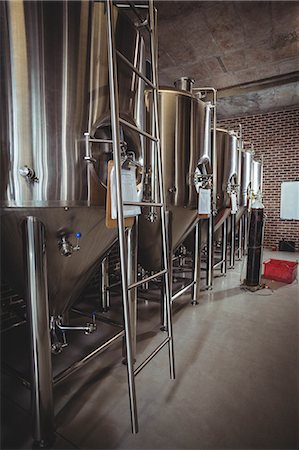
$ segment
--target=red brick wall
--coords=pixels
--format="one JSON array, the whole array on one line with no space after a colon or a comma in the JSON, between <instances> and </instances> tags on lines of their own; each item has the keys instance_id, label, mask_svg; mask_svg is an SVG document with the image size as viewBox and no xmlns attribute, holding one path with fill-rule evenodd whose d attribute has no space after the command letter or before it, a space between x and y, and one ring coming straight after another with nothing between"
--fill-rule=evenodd
<instances>
[{"instance_id":1,"label":"red brick wall","mask_svg":"<svg viewBox=\"0 0 299 450\"><path fill-rule=\"evenodd\" d=\"M299 221L280 220L280 205L281 183L285 181L299 181L299 106L290 109L257 115L224 120L219 121L219 125L224 128L237 130L238 124L241 123L242 127L243 138L252 142L254 146L256 159L260 159L263 155L264 166L263 187L263 201L267 218L265 230L265 241L264 245L267 247L278 246L278 242L283 239L288 240L295 241L297 246L297 250L299 250ZM294 198L294 202L299 200Z\"/></svg>"}]
</instances>

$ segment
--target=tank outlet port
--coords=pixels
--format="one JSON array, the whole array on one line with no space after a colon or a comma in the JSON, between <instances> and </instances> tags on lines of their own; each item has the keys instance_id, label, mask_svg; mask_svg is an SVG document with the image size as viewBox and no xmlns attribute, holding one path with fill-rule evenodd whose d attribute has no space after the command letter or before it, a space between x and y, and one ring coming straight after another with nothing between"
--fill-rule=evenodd
<instances>
[{"instance_id":1,"label":"tank outlet port","mask_svg":"<svg viewBox=\"0 0 299 450\"><path fill-rule=\"evenodd\" d=\"M79 251L81 247L80 248L79 242L82 235L81 232L76 232L75 235L76 240L76 244L74 245L70 242L69 237L66 233L60 236L60 239L58 243L59 250L62 256L69 257L75 252Z\"/></svg>"},{"instance_id":2,"label":"tank outlet port","mask_svg":"<svg viewBox=\"0 0 299 450\"><path fill-rule=\"evenodd\" d=\"M69 240L68 240L67 236L62 236L61 239L58 244L59 248L60 254L65 257L69 257L72 255L73 251L73 247Z\"/></svg>"},{"instance_id":3,"label":"tank outlet port","mask_svg":"<svg viewBox=\"0 0 299 450\"><path fill-rule=\"evenodd\" d=\"M30 168L26 165L25 165L19 168L19 173L24 179L25 177L26 182L31 183L38 182L39 180L36 176L35 171L31 168Z\"/></svg>"}]
</instances>

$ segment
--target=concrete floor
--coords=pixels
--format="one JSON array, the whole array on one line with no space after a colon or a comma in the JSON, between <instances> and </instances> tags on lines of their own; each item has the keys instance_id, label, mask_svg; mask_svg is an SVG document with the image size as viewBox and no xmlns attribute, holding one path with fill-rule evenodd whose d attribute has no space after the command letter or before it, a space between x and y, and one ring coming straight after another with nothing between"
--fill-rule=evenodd
<instances>
[{"instance_id":1,"label":"concrete floor","mask_svg":"<svg viewBox=\"0 0 299 450\"><path fill-rule=\"evenodd\" d=\"M55 389L57 439L54 448L59 449L77 448L83 449L298 449L298 285L296 281L289 285L268 281L269 288L255 293L243 291L239 286L241 263L237 263L235 270L230 270L226 278L216 278L213 291L203 292L197 306L190 306L190 295L186 295L174 305L174 327L176 362L176 380L170 382L166 348L138 375L136 381L140 432L136 435L131 435L125 367L121 363L121 345L117 344ZM1 432L4 436L2 448L30 448L30 417L27 410L29 394L9 380L10 385L4 396L2 418L5 425ZM138 351L141 361L164 336L159 330L157 304L147 304L141 301ZM298 259L298 254L265 252L265 259L270 256L282 259Z\"/></svg>"}]
</instances>

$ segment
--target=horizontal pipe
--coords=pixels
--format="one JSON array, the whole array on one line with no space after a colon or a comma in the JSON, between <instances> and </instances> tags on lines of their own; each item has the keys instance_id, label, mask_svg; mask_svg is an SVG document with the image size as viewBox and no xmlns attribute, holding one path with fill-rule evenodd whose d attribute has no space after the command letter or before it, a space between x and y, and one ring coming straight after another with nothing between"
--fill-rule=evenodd
<instances>
[{"instance_id":1,"label":"horizontal pipe","mask_svg":"<svg viewBox=\"0 0 299 450\"><path fill-rule=\"evenodd\" d=\"M62 331L88 331L89 329L89 327L85 326L67 326L59 325L58 323L57 327Z\"/></svg>"},{"instance_id":2,"label":"horizontal pipe","mask_svg":"<svg viewBox=\"0 0 299 450\"><path fill-rule=\"evenodd\" d=\"M95 313L95 315L96 319L104 323L106 323L119 328L123 328L123 324L120 323L102 315L98 313ZM83 312L75 308L72 308L72 312L73 312L81 316L87 317L86 313Z\"/></svg>"},{"instance_id":3,"label":"horizontal pipe","mask_svg":"<svg viewBox=\"0 0 299 450\"><path fill-rule=\"evenodd\" d=\"M123 202L123 205L126 206L134 206L151 207L163 207L163 203L145 202Z\"/></svg>"},{"instance_id":4,"label":"horizontal pipe","mask_svg":"<svg viewBox=\"0 0 299 450\"><path fill-rule=\"evenodd\" d=\"M222 259L220 261L215 264L214 265L213 267L214 269L221 265L221 264L226 260Z\"/></svg>"},{"instance_id":5,"label":"horizontal pipe","mask_svg":"<svg viewBox=\"0 0 299 450\"><path fill-rule=\"evenodd\" d=\"M170 340L170 339L168 336L149 356L134 370L134 376L137 376L144 367L153 359L156 355Z\"/></svg>"},{"instance_id":6,"label":"horizontal pipe","mask_svg":"<svg viewBox=\"0 0 299 450\"><path fill-rule=\"evenodd\" d=\"M145 83L154 89L156 89L156 88L152 82L137 69L135 67L121 52L117 51L116 52L117 54L124 63L134 72L141 78L145 81Z\"/></svg>"},{"instance_id":7,"label":"horizontal pipe","mask_svg":"<svg viewBox=\"0 0 299 450\"><path fill-rule=\"evenodd\" d=\"M172 301L173 301L180 297L181 296L189 289L194 285L194 281L192 281L192 282L183 288L172 296Z\"/></svg>"},{"instance_id":8,"label":"horizontal pipe","mask_svg":"<svg viewBox=\"0 0 299 450\"><path fill-rule=\"evenodd\" d=\"M120 117L119 122L131 129L153 141L156 142L158 141L158 139L152 135L146 132L135 126L129 122L121 118Z\"/></svg>"},{"instance_id":9,"label":"horizontal pipe","mask_svg":"<svg viewBox=\"0 0 299 450\"><path fill-rule=\"evenodd\" d=\"M137 287L145 283L162 275L166 273L168 271L165 269L161 271L154 274L150 276L140 280L134 283L129 285L128 288L128 289L132 289Z\"/></svg>"},{"instance_id":10,"label":"horizontal pipe","mask_svg":"<svg viewBox=\"0 0 299 450\"><path fill-rule=\"evenodd\" d=\"M103 352L103 351L111 345L118 339L124 336L125 332L122 330L107 341L105 342L89 354L82 359L63 371L55 377L53 381L54 385L55 386L63 381L75 372L84 366L88 362L96 356Z\"/></svg>"}]
</instances>

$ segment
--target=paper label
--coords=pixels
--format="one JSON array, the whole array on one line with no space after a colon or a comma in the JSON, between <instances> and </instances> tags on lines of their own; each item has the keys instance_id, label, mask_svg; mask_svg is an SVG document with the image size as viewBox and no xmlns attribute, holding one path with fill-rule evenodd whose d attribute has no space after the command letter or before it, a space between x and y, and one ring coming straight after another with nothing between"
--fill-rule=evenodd
<instances>
[{"instance_id":1,"label":"paper label","mask_svg":"<svg viewBox=\"0 0 299 450\"><path fill-rule=\"evenodd\" d=\"M237 196L235 192L232 192L231 195L231 214L236 214L237 212Z\"/></svg>"},{"instance_id":2,"label":"paper label","mask_svg":"<svg viewBox=\"0 0 299 450\"><path fill-rule=\"evenodd\" d=\"M138 202L137 190L136 186L135 167L132 167L128 169L121 169L121 173L122 191L123 202ZM113 166L110 174L111 196L111 219L117 219L117 207L116 190L116 186L115 167ZM141 214L141 208L138 206L124 206L123 209L124 213L124 217L133 217Z\"/></svg>"},{"instance_id":3,"label":"paper label","mask_svg":"<svg viewBox=\"0 0 299 450\"><path fill-rule=\"evenodd\" d=\"M211 212L211 189L205 189L199 188L198 203L198 214L210 214Z\"/></svg>"}]
</instances>

